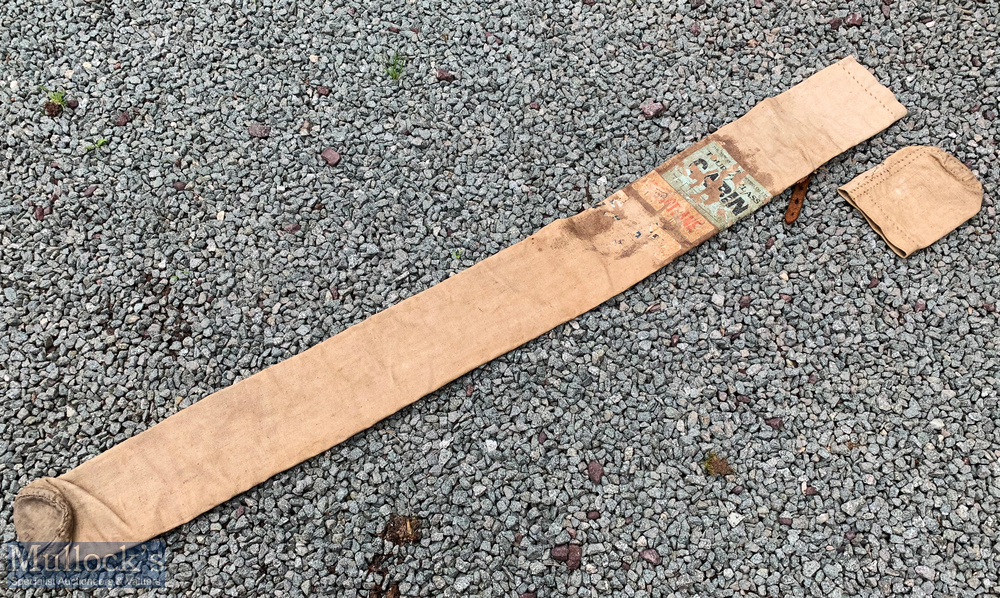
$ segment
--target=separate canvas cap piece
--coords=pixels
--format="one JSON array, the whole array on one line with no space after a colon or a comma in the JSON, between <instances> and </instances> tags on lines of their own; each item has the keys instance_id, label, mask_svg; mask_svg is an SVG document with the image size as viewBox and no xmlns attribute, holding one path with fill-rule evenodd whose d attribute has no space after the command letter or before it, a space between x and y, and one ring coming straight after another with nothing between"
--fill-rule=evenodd
<instances>
[{"instance_id":1,"label":"separate canvas cap piece","mask_svg":"<svg viewBox=\"0 0 1000 598\"><path fill-rule=\"evenodd\" d=\"M983 194L982 186L971 171L957 159L940 148L929 146L911 146L899 150L878 166L862 174L837 190L850 203L859 209L876 232L884 238L894 252L903 257L928 246L949 233L977 213L981 207Z\"/></svg>"}]
</instances>

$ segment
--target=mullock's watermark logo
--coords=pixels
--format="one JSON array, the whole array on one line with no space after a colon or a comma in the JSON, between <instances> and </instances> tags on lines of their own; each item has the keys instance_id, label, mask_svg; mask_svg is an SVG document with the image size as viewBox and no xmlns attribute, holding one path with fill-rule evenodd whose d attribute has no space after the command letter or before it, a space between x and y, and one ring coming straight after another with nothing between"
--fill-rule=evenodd
<instances>
[{"instance_id":1,"label":"mullock's watermark logo","mask_svg":"<svg viewBox=\"0 0 1000 598\"><path fill-rule=\"evenodd\" d=\"M165 543L152 541L132 546L126 543L46 543L14 542L5 544L6 586L15 589L44 588L165 588Z\"/></svg>"}]
</instances>

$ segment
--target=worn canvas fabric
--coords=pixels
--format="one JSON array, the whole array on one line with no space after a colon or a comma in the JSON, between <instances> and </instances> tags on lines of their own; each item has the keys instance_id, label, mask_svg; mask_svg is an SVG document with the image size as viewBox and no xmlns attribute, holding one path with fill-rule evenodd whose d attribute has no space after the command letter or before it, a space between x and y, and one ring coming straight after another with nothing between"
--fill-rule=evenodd
<instances>
[{"instance_id":1,"label":"worn canvas fabric","mask_svg":"<svg viewBox=\"0 0 1000 598\"><path fill-rule=\"evenodd\" d=\"M889 245L894 252L903 257L928 246L949 233L977 213L981 207L984 189L970 169L942 149L931 146L911 146L899 150L875 168L865 172L838 189L839 193L862 213L873 228Z\"/></svg>"},{"instance_id":2,"label":"worn canvas fabric","mask_svg":"<svg viewBox=\"0 0 1000 598\"><path fill-rule=\"evenodd\" d=\"M593 208L549 224L531 236L443 282L377 314L302 353L205 398L58 477L38 479L22 489L13 506L19 540L142 542L185 522L282 471L324 451L462 375L614 297L690 249L749 214L830 159L889 126L907 113L890 91L850 57L819 72L784 93L764 101L743 116L675 156Z\"/></svg>"}]
</instances>

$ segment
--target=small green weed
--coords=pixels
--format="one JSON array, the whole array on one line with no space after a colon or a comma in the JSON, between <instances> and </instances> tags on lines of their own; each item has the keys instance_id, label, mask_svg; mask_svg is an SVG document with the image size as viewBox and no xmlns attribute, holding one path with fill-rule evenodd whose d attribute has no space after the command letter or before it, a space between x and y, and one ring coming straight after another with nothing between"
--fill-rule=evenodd
<instances>
[{"instance_id":1,"label":"small green weed","mask_svg":"<svg viewBox=\"0 0 1000 598\"><path fill-rule=\"evenodd\" d=\"M108 140L104 138L96 140L95 144L86 146L85 151L96 150L107 144Z\"/></svg>"},{"instance_id":2,"label":"small green weed","mask_svg":"<svg viewBox=\"0 0 1000 598\"><path fill-rule=\"evenodd\" d=\"M397 52L394 52L391 58L388 59L386 69L386 73L389 78L393 80L398 80L403 74L406 62L406 59Z\"/></svg>"},{"instance_id":3,"label":"small green weed","mask_svg":"<svg viewBox=\"0 0 1000 598\"><path fill-rule=\"evenodd\" d=\"M67 102L65 97L66 91L62 90L52 91L43 86L39 86L41 90L46 92L48 96L50 102L60 106L65 107Z\"/></svg>"},{"instance_id":4,"label":"small green weed","mask_svg":"<svg viewBox=\"0 0 1000 598\"><path fill-rule=\"evenodd\" d=\"M51 117L55 117L62 113L63 109L67 106L67 101L65 96L66 92L61 90L57 91L53 91L49 90L43 86L39 86L39 89L47 93L49 99L45 102L43 106L46 114Z\"/></svg>"}]
</instances>

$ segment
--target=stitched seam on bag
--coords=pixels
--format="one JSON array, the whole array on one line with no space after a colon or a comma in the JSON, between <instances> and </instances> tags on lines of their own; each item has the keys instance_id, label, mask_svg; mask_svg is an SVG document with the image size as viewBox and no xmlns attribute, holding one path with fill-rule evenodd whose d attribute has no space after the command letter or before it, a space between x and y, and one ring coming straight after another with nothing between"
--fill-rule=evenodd
<instances>
[{"instance_id":1,"label":"stitched seam on bag","mask_svg":"<svg viewBox=\"0 0 1000 598\"><path fill-rule=\"evenodd\" d=\"M43 493L32 491L22 492L22 493L15 498L15 503L24 499L28 499L32 498L41 500L61 513L61 517L60 524L56 531L56 538L62 537L67 534L70 521L70 510L65 507L61 502L50 497Z\"/></svg>"},{"instance_id":2,"label":"stitched seam on bag","mask_svg":"<svg viewBox=\"0 0 1000 598\"><path fill-rule=\"evenodd\" d=\"M914 239L907 233L890 217L886 214L881 206L875 202L871 202L870 205L876 209L882 217L886 223L890 224L901 236L915 245L920 246L920 243Z\"/></svg>"},{"instance_id":3,"label":"stitched seam on bag","mask_svg":"<svg viewBox=\"0 0 1000 598\"><path fill-rule=\"evenodd\" d=\"M841 62L840 64L842 68L870 97L878 102L887 113L891 116L893 115L892 111L887 107L885 103L871 92L871 90L864 86L845 65Z\"/></svg>"},{"instance_id":4,"label":"stitched seam on bag","mask_svg":"<svg viewBox=\"0 0 1000 598\"><path fill-rule=\"evenodd\" d=\"M942 150L935 153L941 166L946 170L964 186L970 189L975 189L981 186L975 176L968 167L955 157Z\"/></svg>"},{"instance_id":5,"label":"stitched seam on bag","mask_svg":"<svg viewBox=\"0 0 1000 598\"><path fill-rule=\"evenodd\" d=\"M853 191L853 194L861 196L870 192L872 187L885 182L889 177L910 164L917 159L929 153L932 148L928 147L922 147L915 151L907 158L898 162L893 163L888 161L880 165L876 170L863 184Z\"/></svg>"}]
</instances>

